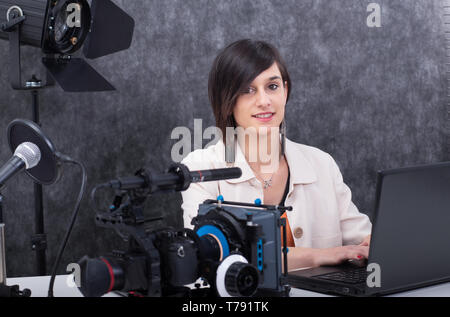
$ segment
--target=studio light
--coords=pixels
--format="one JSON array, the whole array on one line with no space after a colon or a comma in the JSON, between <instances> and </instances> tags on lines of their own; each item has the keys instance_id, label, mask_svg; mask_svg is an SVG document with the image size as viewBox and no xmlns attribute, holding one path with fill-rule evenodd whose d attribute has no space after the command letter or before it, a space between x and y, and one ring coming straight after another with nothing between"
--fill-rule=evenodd
<instances>
[{"instance_id":1,"label":"studio light","mask_svg":"<svg viewBox=\"0 0 450 317\"><path fill-rule=\"evenodd\" d=\"M51 76L50 80L55 80L65 91L72 92L101 91L115 90L113 86L96 71L82 58L74 58L70 56L82 48L82 53L88 60L112 54L129 48L132 41L134 29L134 20L110 0L92 0L91 5L85 0L0 0L0 38L10 41L10 73L13 89L28 89L32 88L34 81L24 85L21 79L20 54L20 45L28 45L41 48L45 55L42 61Z\"/></svg>"}]
</instances>

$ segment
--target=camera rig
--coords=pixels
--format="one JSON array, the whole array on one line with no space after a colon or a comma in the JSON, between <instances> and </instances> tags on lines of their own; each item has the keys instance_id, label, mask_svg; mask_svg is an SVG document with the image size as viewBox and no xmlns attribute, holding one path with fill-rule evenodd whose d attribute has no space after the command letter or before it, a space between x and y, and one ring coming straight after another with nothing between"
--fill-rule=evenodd
<instances>
[{"instance_id":1,"label":"camera rig","mask_svg":"<svg viewBox=\"0 0 450 317\"><path fill-rule=\"evenodd\" d=\"M185 297L230 296L288 296L290 288L284 282L281 253L284 252L284 272L287 272L287 251L285 233L283 239L283 249L281 243L281 228L286 226L285 219L280 218L281 214L293 207L263 205L258 201L254 204L227 202L220 196L215 200L208 200L199 206L198 214L192 221L193 229L176 230L172 228L150 230L148 225L162 217L146 219L144 215L144 204L149 195L159 192L169 192L186 190L192 182L208 181L240 177L240 169L228 169L190 172L183 164L174 164L166 174L154 174L141 169L134 177L116 180L106 184L99 185L92 191L91 198L95 202L95 192L101 187L112 187L118 191L108 211L98 211L95 220L97 226L115 230L128 244L128 251L114 251L107 255L95 258L83 257L78 263L81 269L80 290L85 297L99 296L114 291L130 296L168 297L172 296ZM230 176L234 171L239 170L239 175ZM199 279L203 280L203 287L198 283Z\"/></svg>"}]
</instances>

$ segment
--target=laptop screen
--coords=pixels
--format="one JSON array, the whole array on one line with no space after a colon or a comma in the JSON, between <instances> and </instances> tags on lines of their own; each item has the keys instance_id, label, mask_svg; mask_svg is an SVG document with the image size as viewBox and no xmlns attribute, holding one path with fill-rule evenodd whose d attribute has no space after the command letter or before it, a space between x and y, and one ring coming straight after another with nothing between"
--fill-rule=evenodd
<instances>
[{"instance_id":1,"label":"laptop screen","mask_svg":"<svg viewBox=\"0 0 450 317\"><path fill-rule=\"evenodd\" d=\"M399 169L380 172L378 181L377 196L377 207L373 226L369 262L378 264L380 269L380 277L381 287L368 290L375 293L410 288L450 279L450 162Z\"/></svg>"}]
</instances>

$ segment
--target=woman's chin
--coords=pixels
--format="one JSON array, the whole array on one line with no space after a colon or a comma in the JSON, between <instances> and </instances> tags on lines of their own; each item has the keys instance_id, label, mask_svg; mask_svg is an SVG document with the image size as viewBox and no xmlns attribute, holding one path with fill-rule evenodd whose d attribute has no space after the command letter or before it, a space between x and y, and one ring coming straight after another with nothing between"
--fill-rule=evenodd
<instances>
[{"instance_id":1,"label":"woman's chin","mask_svg":"<svg viewBox=\"0 0 450 317\"><path fill-rule=\"evenodd\" d=\"M264 125L256 128L258 131L258 135L261 136L267 136L271 134L275 134L276 135L280 133L280 129L279 125L275 126L264 126Z\"/></svg>"},{"instance_id":2,"label":"woman's chin","mask_svg":"<svg viewBox=\"0 0 450 317\"><path fill-rule=\"evenodd\" d=\"M282 123L278 124L273 122L272 123L262 124L255 124L251 126L245 127L245 128L241 126L237 129L241 130L241 134L243 132L247 135L257 135L261 137L266 137L272 134L273 135L278 135L280 132L280 124Z\"/></svg>"}]
</instances>

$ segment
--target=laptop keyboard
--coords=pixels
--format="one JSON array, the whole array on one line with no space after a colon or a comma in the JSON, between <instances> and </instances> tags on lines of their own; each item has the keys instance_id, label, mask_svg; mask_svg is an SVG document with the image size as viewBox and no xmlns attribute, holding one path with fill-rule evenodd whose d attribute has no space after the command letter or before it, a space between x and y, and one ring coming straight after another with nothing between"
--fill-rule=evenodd
<instances>
[{"instance_id":1,"label":"laptop keyboard","mask_svg":"<svg viewBox=\"0 0 450 317\"><path fill-rule=\"evenodd\" d=\"M356 284L365 283L367 278L368 272L366 271L366 267L362 267L360 268L352 268L344 271L334 272L321 275L313 276L316 278L334 281L351 284Z\"/></svg>"}]
</instances>

